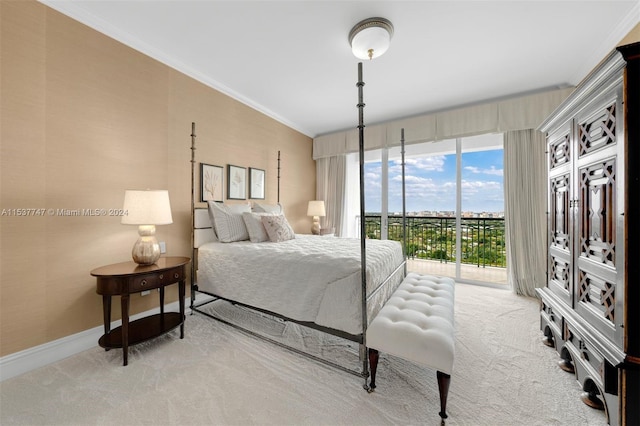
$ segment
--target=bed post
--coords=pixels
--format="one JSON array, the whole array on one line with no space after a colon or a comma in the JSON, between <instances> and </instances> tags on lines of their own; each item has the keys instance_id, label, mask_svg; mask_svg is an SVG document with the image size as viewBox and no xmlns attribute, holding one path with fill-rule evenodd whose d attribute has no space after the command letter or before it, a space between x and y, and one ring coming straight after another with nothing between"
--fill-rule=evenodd
<instances>
[{"instance_id":1,"label":"bed post","mask_svg":"<svg viewBox=\"0 0 640 426\"><path fill-rule=\"evenodd\" d=\"M195 122L192 122L191 129L191 246L192 250L191 271L191 276L190 280L191 284L191 301L190 299L191 308L193 308L195 301L195 288L196 256L196 251L194 243L195 223L195 192L194 188L195 172L195 140L196 136L195 131Z\"/></svg>"},{"instance_id":2,"label":"bed post","mask_svg":"<svg viewBox=\"0 0 640 426\"><path fill-rule=\"evenodd\" d=\"M405 142L404 127L401 130L401 158L402 180L402 198L403 208L402 217L403 237L403 241L404 267L404 276L408 275L407 274L407 265L406 261L407 257L407 242L406 209L405 181Z\"/></svg>"},{"instance_id":3,"label":"bed post","mask_svg":"<svg viewBox=\"0 0 640 426\"><path fill-rule=\"evenodd\" d=\"M360 190L360 218L361 274L362 334L362 342L360 346L360 359L362 363L362 374L365 380L364 389L369 390L367 382L369 374L366 339L367 321L367 308L366 259L366 241L365 205L364 182L364 138L363 109L365 105L363 101L363 88L364 84L362 74L362 62L358 62L358 80L357 84L358 90L358 102L357 107L359 111L359 122L358 126L359 134L359 168Z\"/></svg>"}]
</instances>

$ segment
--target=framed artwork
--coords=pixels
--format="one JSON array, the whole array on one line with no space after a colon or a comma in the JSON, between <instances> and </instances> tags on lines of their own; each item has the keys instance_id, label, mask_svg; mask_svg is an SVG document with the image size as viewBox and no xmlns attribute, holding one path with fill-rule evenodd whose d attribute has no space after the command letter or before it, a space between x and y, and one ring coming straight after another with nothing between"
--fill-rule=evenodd
<instances>
[{"instance_id":1,"label":"framed artwork","mask_svg":"<svg viewBox=\"0 0 640 426\"><path fill-rule=\"evenodd\" d=\"M265 199L265 171L261 169L253 168L249 168L249 199Z\"/></svg>"},{"instance_id":2,"label":"framed artwork","mask_svg":"<svg viewBox=\"0 0 640 426\"><path fill-rule=\"evenodd\" d=\"M200 201L204 202L212 200L213 201L223 201L223 167L202 163L200 163L200 178L201 188L200 195L201 193Z\"/></svg>"},{"instance_id":3,"label":"framed artwork","mask_svg":"<svg viewBox=\"0 0 640 426\"><path fill-rule=\"evenodd\" d=\"M246 168L228 164L228 169L227 199L242 200L246 199Z\"/></svg>"}]
</instances>

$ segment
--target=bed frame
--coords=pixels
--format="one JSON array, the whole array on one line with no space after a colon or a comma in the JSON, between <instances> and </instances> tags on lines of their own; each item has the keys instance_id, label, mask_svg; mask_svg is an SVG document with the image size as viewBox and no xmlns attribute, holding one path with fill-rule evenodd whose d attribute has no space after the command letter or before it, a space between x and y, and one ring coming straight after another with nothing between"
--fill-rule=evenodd
<instances>
[{"instance_id":1,"label":"bed frame","mask_svg":"<svg viewBox=\"0 0 640 426\"><path fill-rule=\"evenodd\" d=\"M191 142L191 196L192 228L191 239L193 251L191 275L191 310L209 317L254 336L309 358L338 369L364 378L364 389L370 390L367 381L369 377L368 352L366 341L366 333L368 324L367 307L370 299L391 280L399 274L406 277L406 228L404 128L401 132L403 215L403 227L405 236L403 246L404 260L392 273L367 296L367 284L366 273L361 273L362 315L362 333L356 334L351 334L341 330L321 326L312 322L300 321L283 316L277 313L254 307L232 300L199 290L197 285L198 255L198 246L213 240L213 234L207 208L195 207L195 169L196 165L195 156L195 123L192 123ZM359 359L362 367L361 371L356 371L331 361L289 346L200 309L200 308L216 300L222 300L289 322L297 324L354 342L359 343ZM363 98L362 63L358 63L358 99L359 121L358 128L359 132L360 192L360 218L361 271L366 271L366 242L364 184L364 149ZM280 202L280 151L278 151L277 178L277 201ZM196 292L209 296L206 300L196 303Z\"/></svg>"}]
</instances>

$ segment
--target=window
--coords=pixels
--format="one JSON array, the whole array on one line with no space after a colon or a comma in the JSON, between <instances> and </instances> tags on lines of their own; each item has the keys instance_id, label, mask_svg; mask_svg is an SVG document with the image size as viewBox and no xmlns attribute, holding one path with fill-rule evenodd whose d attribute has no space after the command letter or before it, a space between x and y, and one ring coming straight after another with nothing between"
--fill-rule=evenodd
<instances>
[{"instance_id":1,"label":"window","mask_svg":"<svg viewBox=\"0 0 640 426\"><path fill-rule=\"evenodd\" d=\"M502 134L490 134L472 137L410 145L405 146L405 198L407 217L407 253L410 258L410 269L418 268L417 272L451 276L461 281L506 283L506 255L504 243L504 198L502 172L503 168ZM367 235L371 238L402 240L401 216L403 210L400 147L367 152L365 156L365 210L367 218ZM354 197L356 204L357 216L359 197ZM359 166L356 153L356 172Z\"/></svg>"}]
</instances>

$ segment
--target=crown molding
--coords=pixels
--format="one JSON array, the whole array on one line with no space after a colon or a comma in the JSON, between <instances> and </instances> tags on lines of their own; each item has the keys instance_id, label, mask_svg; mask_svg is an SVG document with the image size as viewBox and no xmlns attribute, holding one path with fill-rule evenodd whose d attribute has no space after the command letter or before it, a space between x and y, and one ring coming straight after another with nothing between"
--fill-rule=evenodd
<instances>
[{"instance_id":1,"label":"crown molding","mask_svg":"<svg viewBox=\"0 0 640 426\"><path fill-rule=\"evenodd\" d=\"M577 86L594 68L610 54L612 50L616 48L620 42L640 21L640 1L637 1L631 10L621 22L610 32L608 37L601 42L598 46L594 46L591 56L586 60L576 73L571 78L570 83Z\"/></svg>"}]
</instances>

